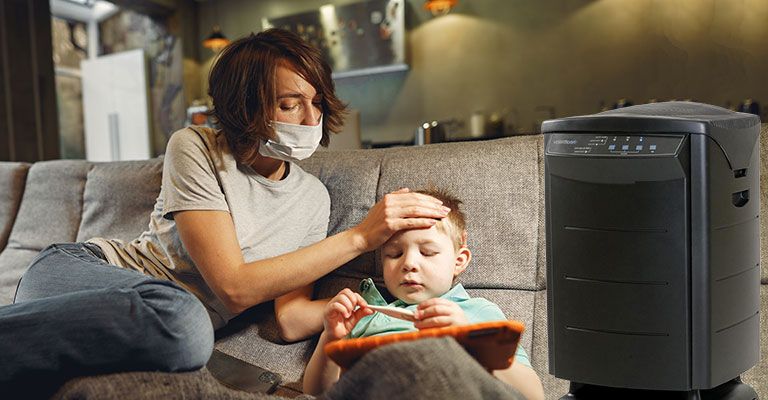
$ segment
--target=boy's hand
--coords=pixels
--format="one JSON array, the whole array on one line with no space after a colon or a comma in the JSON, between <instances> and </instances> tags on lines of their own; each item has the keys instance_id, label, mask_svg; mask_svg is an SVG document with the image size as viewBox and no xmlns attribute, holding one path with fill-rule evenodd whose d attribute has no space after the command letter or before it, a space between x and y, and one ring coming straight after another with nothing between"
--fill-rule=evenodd
<instances>
[{"instance_id":1,"label":"boy's hand","mask_svg":"<svg viewBox=\"0 0 768 400\"><path fill-rule=\"evenodd\" d=\"M342 338L349 334L358 321L363 317L374 313L374 311L367 307L367 303L359 294L352 291L351 289L345 288L329 301L325 308L323 325L327 336L329 340L337 340ZM361 307L354 311L357 306Z\"/></svg>"},{"instance_id":2,"label":"boy's hand","mask_svg":"<svg viewBox=\"0 0 768 400\"><path fill-rule=\"evenodd\" d=\"M449 326L455 326L468 324L465 314L458 304L449 300L438 298L433 298L420 303L416 309L415 316L417 320L413 325L418 329L433 328Z\"/></svg>"}]
</instances>

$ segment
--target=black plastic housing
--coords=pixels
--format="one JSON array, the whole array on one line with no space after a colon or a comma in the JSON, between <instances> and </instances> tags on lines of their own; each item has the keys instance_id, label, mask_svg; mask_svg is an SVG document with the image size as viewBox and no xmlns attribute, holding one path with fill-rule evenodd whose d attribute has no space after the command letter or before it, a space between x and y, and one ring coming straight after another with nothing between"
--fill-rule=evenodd
<instances>
[{"instance_id":1,"label":"black plastic housing","mask_svg":"<svg viewBox=\"0 0 768 400\"><path fill-rule=\"evenodd\" d=\"M709 389L733 379L756 364L759 358L760 256L759 191L759 117L708 105L686 102L670 102L636 106L592 115L545 121L541 127L545 137L545 182L549 351L550 374L579 383L622 388L681 391Z\"/></svg>"}]
</instances>

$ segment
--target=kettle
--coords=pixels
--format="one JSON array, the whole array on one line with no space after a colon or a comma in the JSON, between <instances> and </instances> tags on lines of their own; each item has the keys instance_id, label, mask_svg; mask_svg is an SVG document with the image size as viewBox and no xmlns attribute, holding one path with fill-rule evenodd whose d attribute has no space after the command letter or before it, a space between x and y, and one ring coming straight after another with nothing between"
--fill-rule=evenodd
<instances>
[{"instance_id":1,"label":"kettle","mask_svg":"<svg viewBox=\"0 0 768 400\"><path fill-rule=\"evenodd\" d=\"M430 122L425 122L420 126L417 129L415 134L414 145L421 145L445 142L446 140L446 136L445 129L442 123L437 121L432 121Z\"/></svg>"}]
</instances>

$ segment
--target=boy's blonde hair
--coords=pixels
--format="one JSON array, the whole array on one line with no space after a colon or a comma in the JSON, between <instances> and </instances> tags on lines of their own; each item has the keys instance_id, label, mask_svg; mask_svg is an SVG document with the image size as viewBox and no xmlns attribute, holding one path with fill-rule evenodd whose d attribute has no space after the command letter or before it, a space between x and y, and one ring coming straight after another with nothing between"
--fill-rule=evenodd
<instances>
[{"instance_id":1,"label":"boy's blonde hair","mask_svg":"<svg viewBox=\"0 0 768 400\"><path fill-rule=\"evenodd\" d=\"M443 202L443 206L447 207L451 210L448 215L436 224L438 230L449 236L453 242L456 250L466 245L466 219L464 214L459 207L463 202L443 189L432 187L424 189L416 190L416 192L433 197Z\"/></svg>"}]
</instances>

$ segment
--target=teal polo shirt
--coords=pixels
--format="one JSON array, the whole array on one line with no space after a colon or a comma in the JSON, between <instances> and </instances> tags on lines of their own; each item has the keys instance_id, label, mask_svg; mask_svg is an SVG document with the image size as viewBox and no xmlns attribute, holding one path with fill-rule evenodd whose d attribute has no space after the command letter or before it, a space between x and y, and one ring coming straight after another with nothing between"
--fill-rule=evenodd
<instances>
[{"instance_id":1,"label":"teal polo shirt","mask_svg":"<svg viewBox=\"0 0 768 400\"><path fill-rule=\"evenodd\" d=\"M439 297L457 303L464 312L467 319L470 324L493 321L506 320L506 317L497 305L483 298L471 298L461 284L457 284L447 292ZM412 322L394 318L377 312L361 319L350 332L349 337L354 338L382 335L404 332L418 331ZM398 299L388 304L376 287L371 278L360 281L359 292L368 304L383 306L387 305L415 311L419 304L410 304ZM515 356L515 361L531 367L529 358L523 347L518 345Z\"/></svg>"}]
</instances>

